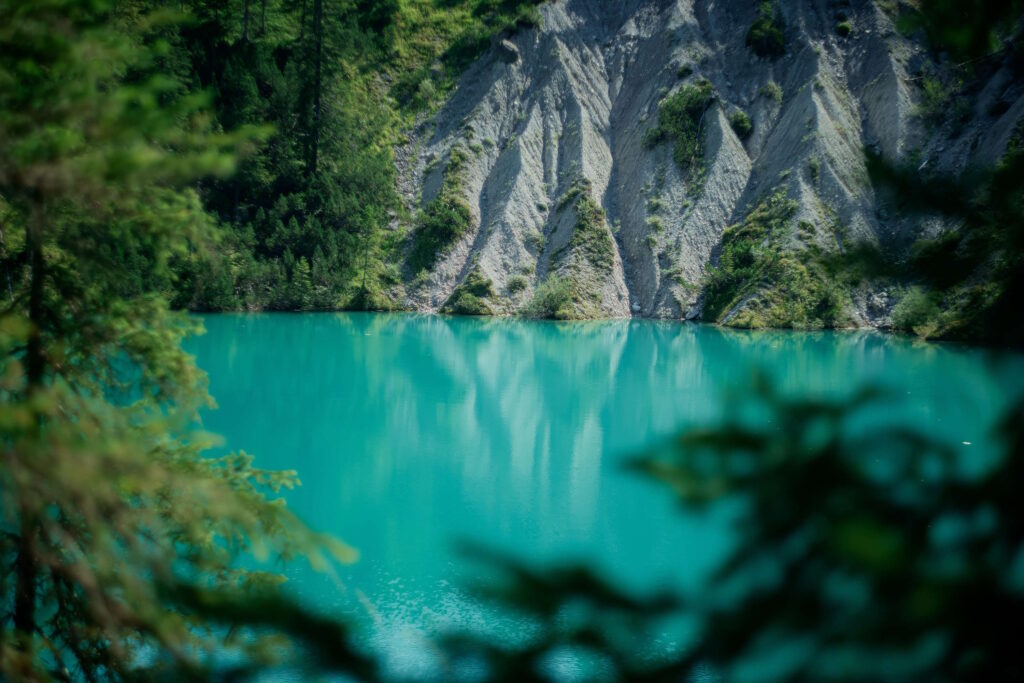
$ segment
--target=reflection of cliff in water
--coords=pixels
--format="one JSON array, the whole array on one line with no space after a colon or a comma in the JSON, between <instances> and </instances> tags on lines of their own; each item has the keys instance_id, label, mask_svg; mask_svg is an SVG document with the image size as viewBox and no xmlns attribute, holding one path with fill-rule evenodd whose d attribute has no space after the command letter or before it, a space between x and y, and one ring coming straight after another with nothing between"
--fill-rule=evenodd
<instances>
[{"instance_id":1,"label":"reflection of cliff in water","mask_svg":"<svg viewBox=\"0 0 1024 683\"><path fill-rule=\"evenodd\" d=\"M206 417L208 428L226 435L230 446L252 452L263 467L297 469L304 484L289 503L316 527L335 534L359 548L363 558L343 576L347 588L361 590L380 615L400 607L415 622L427 610L444 614L464 571L451 550L458 539L478 541L542 562L583 558L628 585L641 587L664 582L694 586L724 550L728 533L724 521L679 515L668 495L651 483L622 471L622 460L692 424L712 419L723 409L722 391L747 385L755 367L776 377L786 392L844 393L867 381L889 386L896 400L880 421L913 421L955 444L972 441L971 453L982 452L991 420L1024 379L1020 361L951 346L923 345L875 333L734 332L689 324L645 322L536 323L502 319L480 320L398 315L338 315L220 316L207 319L209 334L190 343L210 375L212 392L222 408ZM328 607L363 613L364 607L326 583L299 575L297 585Z\"/></svg>"}]
</instances>

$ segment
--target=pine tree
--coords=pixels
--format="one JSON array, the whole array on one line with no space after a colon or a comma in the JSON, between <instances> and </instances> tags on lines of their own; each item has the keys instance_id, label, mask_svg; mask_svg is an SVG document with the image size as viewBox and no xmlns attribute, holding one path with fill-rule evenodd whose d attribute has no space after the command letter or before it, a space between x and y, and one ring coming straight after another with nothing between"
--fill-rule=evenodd
<instances>
[{"instance_id":1,"label":"pine tree","mask_svg":"<svg viewBox=\"0 0 1024 683\"><path fill-rule=\"evenodd\" d=\"M256 140L254 132L214 133L204 94L182 96L180 83L152 70L162 50L159 17L122 2L118 10L99 0L0 0L0 214L3 220L3 266L11 299L0 312L0 432L4 449L0 463L0 594L11 611L0 624L0 678L15 680L113 680L201 674L217 654L233 652L239 673L284 654L271 636L290 633L335 653L327 664L360 672L360 659L350 654L340 627L301 612L281 596L277 574L259 570L260 560L308 555L321 563L351 555L343 545L313 533L275 499L276 492L296 484L294 473L259 471L245 453L208 457L213 439L194 430L199 409L210 405L205 376L181 348L182 337L199 331L196 320L171 312L159 292L143 290L122 272L125 262L144 262L156 277L170 278L171 262L210 240L216 226L192 188L197 177L229 175L238 152ZM128 261L109 257L125 251Z\"/></svg>"}]
</instances>

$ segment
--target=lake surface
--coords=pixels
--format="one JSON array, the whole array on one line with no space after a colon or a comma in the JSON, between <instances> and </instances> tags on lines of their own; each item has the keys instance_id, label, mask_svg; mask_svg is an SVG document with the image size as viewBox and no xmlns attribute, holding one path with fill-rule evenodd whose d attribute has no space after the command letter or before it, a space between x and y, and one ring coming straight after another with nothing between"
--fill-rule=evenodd
<instances>
[{"instance_id":1,"label":"lake surface","mask_svg":"<svg viewBox=\"0 0 1024 683\"><path fill-rule=\"evenodd\" d=\"M422 635L449 628L496 628L497 620L467 597L465 586L480 571L455 551L458 541L478 542L539 564L583 561L639 593L659 588L696 589L729 548L730 528L721 514L682 515L665 489L624 470L623 463L689 425L705 423L730 408L722 391L744 387L756 369L769 375L787 391L839 396L865 383L881 384L902 398L893 420L912 423L983 460L993 422L1024 386L1024 360L1019 356L914 341L875 333L734 332L690 324L637 321L558 323L374 314L207 315L207 334L187 344L209 376L219 409L205 416L204 427L225 436L227 447L254 453L261 467L298 470L304 486L288 495L289 504L315 528L333 533L360 550L360 561L341 570L341 584L299 567L289 568L296 590L318 608L364 622L397 671L413 673L425 665Z\"/></svg>"}]
</instances>

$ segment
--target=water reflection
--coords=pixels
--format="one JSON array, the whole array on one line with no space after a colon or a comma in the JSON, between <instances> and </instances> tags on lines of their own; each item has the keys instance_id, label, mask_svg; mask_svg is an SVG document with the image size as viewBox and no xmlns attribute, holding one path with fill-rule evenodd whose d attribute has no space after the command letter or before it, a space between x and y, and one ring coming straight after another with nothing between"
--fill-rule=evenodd
<instances>
[{"instance_id":1,"label":"water reflection","mask_svg":"<svg viewBox=\"0 0 1024 683\"><path fill-rule=\"evenodd\" d=\"M734 332L685 324L626 321L558 324L395 315L341 315L215 316L205 319L209 333L189 345L209 374L220 410L206 416L208 428L226 435L230 447L255 453L263 467L297 469L305 485L289 501L309 521L359 547L363 559L345 572L346 593L305 574L297 575L299 588L324 608L396 623L426 626L486 618L475 611L458 588L467 570L451 553L453 540L473 539L541 562L583 560L628 586L643 588L663 584L695 588L728 549L729 532L725 519L694 514L681 517L669 497L651 483L620 471L623 458L653 445L687 425L709 421L731 407L721 402L722 389L747 383L754 367L773 375L782 390L821 395L843 393L865 382L879 383L906 398L879 420L911 421L956 444L966 442L983 452L991 422L1024 383L1021 358L912 342L873 333Z\"/></svg>"}]
</instances>

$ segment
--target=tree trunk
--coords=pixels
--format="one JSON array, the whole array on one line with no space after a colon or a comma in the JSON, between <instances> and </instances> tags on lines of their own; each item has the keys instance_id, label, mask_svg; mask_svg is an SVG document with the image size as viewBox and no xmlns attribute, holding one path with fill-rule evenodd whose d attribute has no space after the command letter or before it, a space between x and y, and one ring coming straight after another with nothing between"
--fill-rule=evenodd
<instances>
[{"instance_id":1,"label":"tree trunk","mask_svg":"<svg viewBox=\"0 0 1024 683\"><path fill-rule=\"evenodd\" d=\"M32 326L27 345L25 358L29 394L42 387L45 369L45 358L42 334L43 315L44 273L45 264L43 254L43 208L37 205L33 207L30 217L27 237L30 251L30 267L31 271L29 309L29 319Z\"/></svg>"},{"instance_id":2,"label":"tree trunk","mask_svg":"<svg viewBox=\"0 0 1024 683\"><path fill-rule=\"evenodd\" d=\"M312 142L310 158L309 173L313 174L317 172L318 165L321 119L322 62L323 38L323 23L322 0L314 0L314 9L315 69Z\"/></svg>"},{"instance_id":3,"label":"tree trunk","mask_svg":"<svg viewBox=\"0 0 1024 683\"><path fill-rule=\"evenodd\" d=\"M261 0L261 13L260 36L264 35L266 30L265 26L266 12L266 0Z\"/></svg>"},{"instance_id":4,"label":"tree trunk","mask_svg":"<svg viewBox=\"0 0 1024 683\"><path fill-rule=\"evenodd\" d=\"M30 278L29 317L31 328L25 353L27 389L30 396L41 389L44 385L45 361L42 332L45 265L43 254L43 209L37 203L33 208L29 221L27 238L30 250ZM36 581L38 570L33 546L36 532L36 524L23 502L19 507L21 516L18 540L18 553L15 566L16 581L13 622L15 631L19 633L19 648L26 651L36 628Z\"/></svg>"},{"instance_id":5,"label":"tree trunk","mask_svg":"<svg viewBox=\"0 0 1024 683\"><path fill-rule=\"evenodd\" d=\"M364 259L363 266L362 289L362 297L364 310L368 310L367 291L366 284L368 265L369 243L369 229L367 228L364 232Z\"/></svg>"},{"instance_id":6,"label":"tree trunk","mask_svg":"<svg viewBox=\"0 0 1024 683\"><path fill-rule=\"evenodd\" d=\"M299 38L300 42L304 37L305 31L306 14L307 6L307 0L302 0L301 14L300 19L300 33Z\"/></svg>"},{"instance_id":7,"label":"tree trunk","mask_svg":"<svg viewBox=\"0 0 1024 683\"><path fill-rule=\"evenodd\" d=\"M15 567L16 579L14 614L13 621L14 629L18 634L18 649L24 652L28 651L35 628L36 588L37 565L33 545L33 539L35 532L35 523L23 516L17 546L18 553Z\"/></svg>"},{"instance_id":8,"label":"tree trunk","mask_svg":"<svg viewBox=\"0 0 1024 683\"><path fill-rule=\"evenodd\" d=\"M10 302L13 306L15 302L15 299L10 271L6 264L7 251L4 237L6 226L2 226L0 229L0 258L4 258L5 264L4 269L6 281Z\"/></svg>"},{"instance_id":9,"label":"tree trunk","mask_svg":"<svg viewBox=\"0 0 1024 683\"><path fill-rule=\"evenodd\" d=\"M250 10L250 0L245 0L244 5L243 24L242 37L242 41L244 42L248 41L248 30Z\"/></svg>"}]
</instances>

